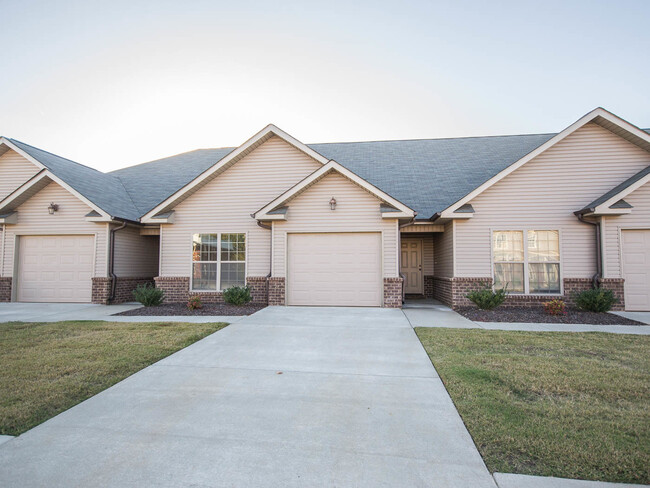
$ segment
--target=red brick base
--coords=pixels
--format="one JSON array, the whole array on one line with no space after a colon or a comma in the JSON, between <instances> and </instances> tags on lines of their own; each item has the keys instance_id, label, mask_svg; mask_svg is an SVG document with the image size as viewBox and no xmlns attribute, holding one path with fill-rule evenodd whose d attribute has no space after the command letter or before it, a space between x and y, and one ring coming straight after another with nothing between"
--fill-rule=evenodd
<instances>
[{"instance_id":1,"label":"red brick base","mask_svg":"<svg viewBox=\"0 0 650 488\"><path fill-rule=\"evenodd\" d=\"M492 279L480 277L474 278L449 278L435 277L433 293L434 298L454 308L474 305L466 296L469 292L492 285ZM574 297L578 293L592 288L592 280L588 278L565 278L563 282L564 288L564 295L559 297L565 301L568 306L575 306ZM558 297L546 295L524 295L510 294L502 307L526 307L539 306L543 303ZM618 301L612 308L617 311L625 309L624 296L624 279L600 279L600 288L611 289Z\"/></svg>"},{"instance_id":2,"label":"red brick base","mask_svg":"<svg viewBox=\"0 0 650 488\"><path fill-rule=\"evenodd\" d=\"M383 295L384 295L383 304L385 308L402 308L402 300L403 278L399 277L395 278L384 278Z\"/></svg>"},{"instance_id":3,"label":"red brick base","mask_svg":"<svg viewBox=\"0 0 650 488\"><path fill-rule=\"evenodd\" d=\"M268 304L268 278L262 276L260 277L250 277L246 278L246 282L248 287L249 287L252 299L252 303L259 304Z\"/></svg>"},{"instance_id":4,"label":"red brick base","mask_svg":"<svg viewBox=\"0 0 650 488\"><path fill-rule=\"evenodd\" d=\"M159 277L154 278L156 286L164 290L165 294L164 303L186 303L190 296L200 296L202 303L223 303L223 297L221 292L204 292L190 291L190 277ZM264 304L268 303L268 290L267 277L248 277L245 281L251 292L252 303L259 304Z\"/></svg>"},{"instance_id":5,"label":"red brick base","mask_svg":"<svg viewBox=\"0 0 650 488\"><path fill-rule=\"evenodd\" d=\"M268 306L278 306L285 305L285 278L281 277L272 277L268 279Z\"/></svg>"},{"instance_id":6,"label":"red brick base","mask_svg":"<svg viewBox=\"0 0 650 488\"><path fill-rule=\"evenodd\" d=\"M111 292L111 278L105 277L92 277L92 296L91 301L95 304L108 304Z\"/></svg>"},{"instance_id":7,"label":"red brick base","mask_svg":"<svg viewBox=\"0 0 650 488\"><path fill-rule=\"evenodd\" d=\"M133 292L138 285L149 283L154 284L153 278L122 278L118 277L116 281L115 299L110 303L115 304L134 301ZM97 304L109 304L110 297L112 289L112 279L109 277L94 277L92 280L92 303Z\"/></svg>"},{"instance_id":8,"label":"red brick base","mask_svg":"<svg viewBox=\"0 0 650 488\"><path fill-rule=\"evenodd\" d=\"M425 275L424 278L424 294L425 298L434 298L434 284L435 280L434 276L429 276Z\"/></svg>"},{"instance_id":9,"label":"red brick base","mask_svg":"<svg viewBox=\"0 0 650 488\"><path fill-rule=\"evenodd\" d=\"M0 277L0 302L10 302L12 297L12 277Z\"/></svg>"}]
</instances>

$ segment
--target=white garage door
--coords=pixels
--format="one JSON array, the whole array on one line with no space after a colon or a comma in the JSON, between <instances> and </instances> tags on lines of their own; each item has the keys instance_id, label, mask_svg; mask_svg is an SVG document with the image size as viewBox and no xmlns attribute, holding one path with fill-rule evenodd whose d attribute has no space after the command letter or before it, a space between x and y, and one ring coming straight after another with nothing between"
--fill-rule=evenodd
<instances>
[{"instance_id":1,"label":"white garage door","mask_svg":"<svg viewBox=\"0 0 650 488\"><path fill-rule=\"evenodd\" d=\"M322 233L320 234L288 234L287 304L291 305L356 306L381 306L383 289L381 251L381 233Z\"/></svg>"},{"instance_id":2,"label":"white garage door","mask_svg":"<svg viewBox=\"0 0 650 488\"><path fill-rule=\"evenodd\" d=\"M626 310L635 311L650 311L650 230L622 230L623 250L623 273L625 281L624 285L625 289L625 306Z\"/></svg>"},{"instance_id":3,"label":"white garage door","mask_svg":"<svg viewBox=\"0 0 650 488\"><path fill-rule=\"evenodd\" d=\"M94 251L94 238L90 236L20 236L19 241L17 300L27 302L91 302Z\"/></svg>"}]
</instances>

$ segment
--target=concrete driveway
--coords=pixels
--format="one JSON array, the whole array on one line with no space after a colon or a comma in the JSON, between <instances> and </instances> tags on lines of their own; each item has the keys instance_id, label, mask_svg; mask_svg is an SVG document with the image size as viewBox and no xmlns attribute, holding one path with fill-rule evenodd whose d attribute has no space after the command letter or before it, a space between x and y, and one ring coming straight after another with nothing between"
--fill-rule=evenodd
<instances>
[{"instance_id":1,"label":"concrete driveway","mask_svg":"<svg viewBox=\"0 0 650 488\"><path fill-rule=\"evenodd\" d=\"M0 447L0 485L4 487L141 486L185 487L318 487L496 487L441 382L403 313L399 310L270 307L200 341L146 369Z\"/></svg>"}]
</instances>

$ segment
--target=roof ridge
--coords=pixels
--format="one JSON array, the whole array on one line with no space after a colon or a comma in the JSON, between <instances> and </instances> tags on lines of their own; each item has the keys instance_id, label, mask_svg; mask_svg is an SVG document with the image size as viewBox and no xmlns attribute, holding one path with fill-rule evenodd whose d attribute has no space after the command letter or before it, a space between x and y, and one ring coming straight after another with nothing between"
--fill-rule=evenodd
<instances>
[{"instance_id":1,"label":"roof ridge","mask_svg":"<svg viewBox=\"0 0 650 488\"><path fill-rule=\"evenodd\" d=\"M393 142L403 142L426 141L451 140L472 139L500 138L511 137L536 136L541 136L556 135L556 132L549 132L547 133L536 133L514 134L491 135L479 136L448 137L432 138L397 139L376 140L360 141L327 142L315 143L308 143L307 146L316 145L339 144L361 144L370 143Z\"/></svg>"},{"instance_id":2,"label":"roof ridge","mask_svg":"<svg viewBox=\"0 0 650 488\"><path fill-rule=\"evenodd\" d=\"M32 145L16 139L10 138L5 138L13 142L18 142L18 143L48 154L57 158L64 160L82 167L90 169L98 173L105 175L107 174L97 169L84 164L80 163L59 155L55 154L51 152Z\"/></svg>"}]
</instances>

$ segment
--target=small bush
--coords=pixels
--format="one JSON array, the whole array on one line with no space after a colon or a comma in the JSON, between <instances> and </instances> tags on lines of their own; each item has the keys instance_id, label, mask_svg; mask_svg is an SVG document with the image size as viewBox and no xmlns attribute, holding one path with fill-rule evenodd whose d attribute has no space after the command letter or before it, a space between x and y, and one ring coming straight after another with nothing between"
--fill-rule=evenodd
<instances>
[{"instance_id":1,"label":"small bush","mask_svg":"<svg viewBox=\"0 0 650 488\"><path fill-rule=\"evenodd\" d=\"M190 297L187 304L187 308L190 310L201 309L203 306L201 299L201 297L197 295L195 295Z\"/></svg>"},{"instance_id":2,"label":"small bush","mask_svg":"<svg viewBox=\"0 0 650 488\"><path fill-rule=\"evenodd\" d=\"M138 285L134 291L132 292L134 299L146 307L154 306L158 306L163 302L164 296L164 291L161 289L156 287L150 283L147 283L142 285Z\"/></svg>"},{"instance_id":3,"label":"small bush","mask_svg":"<svg viewBox=\"0 0 650 488\"><path fill-rule=\"evenodd\" d=\"M544 309L547 314L555 316L563 315L567 315L566 306L564 301L560 299L554 299L543 303Z\"/></svg>"},{"instance_id":4,"label":"small bush","mask_svg":"<svg viewBox=\"0 0 650 488\"><path fill-rule=\"evenodd\" d=\"M472 291L465 296L476 305L480 309L491 310L501 305L505 300L508 294L506 288L493 291L491 287L488 286L480 290Z\"/></svg>"},{"instance_id":5,"label":"small bush","mask_svg":"<svg viewBox=\"0 0 650 488\"><path fill-rule=\"evenodd\" d=\"M247 303L251 301L251 297L250 290L247 286L242 287L238 286L234 286L227 289L223 292L223 298L225 302L231 304L239 306Z\"/></svg>"},{"instance_id":6,"label":"small bush","mask_svg":"<svg viewBox=\"0 0 650 488\"><path fill-rule=\"evenodd\" d=\"M584 291L575 296L575 302L577 307L582 310L600 313L608 312L612 307L618 301L611 290L607 289L598 288Z\"/></svg>"}]
</instances>

